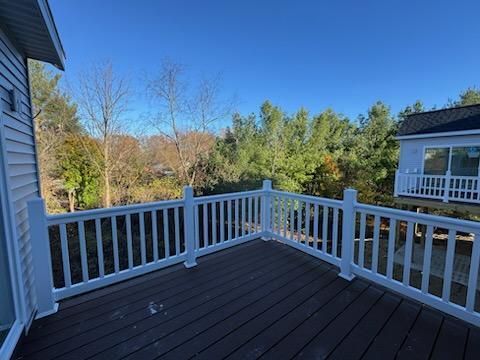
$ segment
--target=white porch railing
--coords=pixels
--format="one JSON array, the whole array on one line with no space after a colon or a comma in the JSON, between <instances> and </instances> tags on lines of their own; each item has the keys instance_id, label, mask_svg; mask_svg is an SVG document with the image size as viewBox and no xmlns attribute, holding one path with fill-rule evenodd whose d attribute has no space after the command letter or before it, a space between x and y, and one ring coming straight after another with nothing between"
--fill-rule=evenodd
<instances>
[{"instance_id":1,"label":"white porch railing","mask_svg":"<svg viewBox=\"0 0 480 360\"><path fill-rule=\"evenodd\" d=\"M45 215L43 200L34 200L29 204L39 312L43 315L54 312L56 301L181 262L187 267L195 266L197 257L261 237L265 240L275 239L339 267L341 276L349 280L356 275L361 276L479 326L480 324L480 300L478 284L480 249L480 223L357 203L355 190L345 190L342 201L271 190L271 181L265 181L262 190L193 198L192 188L186 188L184 199L57 215ZM469 239L461 242L468 244L459 249L459 235Z\"/></svg>"},{"instance_id":2,"label":"white porch railing","mask_svg":"<svg viewBox=\"0 0 480 360\"><path fill-rule=\"evenodd\" d=\"M472 203L480 203L480 178L471 176L452 176L448 171L446 175L431 175L408 173L400 173L397 169L395 180L395 196L408 196L432 199L438 199L445 202L454 201Z\"/></svg>"}]
</instances>

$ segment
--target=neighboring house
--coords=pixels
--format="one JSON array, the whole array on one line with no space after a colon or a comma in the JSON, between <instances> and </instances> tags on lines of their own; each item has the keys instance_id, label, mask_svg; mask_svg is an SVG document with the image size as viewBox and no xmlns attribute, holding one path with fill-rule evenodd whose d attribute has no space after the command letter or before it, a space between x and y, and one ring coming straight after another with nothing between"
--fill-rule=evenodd
<instances>
[{"instance_id":1,"label":"neighboring house","mask_svg":"<svg viewBox=\"0 0 480 360\"><path fill-rule=\"evenodd\" d=\"M63 70L64 64L64 53L47 0L0 0L0 228L0 359L8 359L23 330L28 328L36 312L35 279L33 275L32 256L27 207L27 200L40 197L39 180L37 164L27 63L28 57L50 63Z\"/></svg>"},{"instance_id":2,"label":"neighboring house","mask_svg":"<svg viewBox=\"0 0 480 360\"><path fill-rule=\"evenodd\" d=\"M395 181L395 195L399 203L416 206L453 208L460 210L474 211L480 203L479 161L480 157L480 104L411 114L407 117L400 128L397 138L400 142L400 159Z\"/></svg>"}]
</instances>

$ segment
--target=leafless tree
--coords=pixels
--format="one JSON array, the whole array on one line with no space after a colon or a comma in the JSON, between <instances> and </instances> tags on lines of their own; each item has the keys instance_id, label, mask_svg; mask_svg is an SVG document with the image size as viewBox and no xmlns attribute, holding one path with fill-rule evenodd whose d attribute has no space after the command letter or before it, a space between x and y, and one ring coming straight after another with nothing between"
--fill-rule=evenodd
<instances>
[{"instance_id":1,"label":"leafless tree","mask_svg":"<svg viewBox=\"0 0 480 360\"><path fill-rule=\"evenodd\" d=\"M91 147L85 147L93 164L97 167L102 176L104 191L103 206L108 207L112 206L112 174L121 166L122 153L128 153L128 147L122 148L115 146L115 139L122 135L125 129L125 116L130 95L129 86L125 78L115 74L111 62L94 66L80 77L78 96L79 109L87 132L96 140L97 148L93 152Z\"/></svg>"},{"instance_id":2,"label":"leafless tree","mask_svg":"<svg viewBox=\"0 0 480 360\"><path fill-rule=\"evenodd\" d=\"M198 186L199 176L204 165L203 161L213 147L215 126L219 121L228 117L233 106L233 102L221 101L220 96L220 77L201 80L197 86L191 89L185 78L185 68L180 64L165 59L161 65L158 75L147 83L147 92L158 107L158 112L151 123L161 136L166 139L167 151L171 153L168 149L174 148L175 158L170 162L172 168L182 182L191 186Z\"/></svg>"}]
</instances>

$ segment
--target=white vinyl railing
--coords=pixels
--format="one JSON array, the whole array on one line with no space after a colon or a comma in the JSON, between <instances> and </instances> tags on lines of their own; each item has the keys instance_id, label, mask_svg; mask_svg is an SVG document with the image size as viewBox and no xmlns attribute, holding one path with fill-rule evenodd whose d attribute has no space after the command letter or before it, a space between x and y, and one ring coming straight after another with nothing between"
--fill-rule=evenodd
<instances>
[{"instance_id":1,"label":"white vinyl railing","mask_svg":"<svg viewBox=\"0 0 480 360\"><path fill-rule=\"evenodd\" d=\"M355 205L358 240L358 255L353 264L353 273L378 283L431 306L480 326L478 280L480 249L480 223L439 216L429 215L389 208L360 204ZM457 240L461 235L469 240ZM370 231L367 235L367 227Z\"/></svg>"},{"instance_id":2,"label":"white vinyl railing","mask_svg":"<svg viewBox=\"0 0 480 360\"><path fill-rule=\"evenodd\" d=\"M271 210L271 232L274 238L285 242L292 246L329 262L338 266L340 265L339 248L341 248L341 242L339 226L341 224L342 206L342 201L278 191L272 191L270 196Z\"/></svg>"},{"instance_id":3,"label":"white vinyl railing","mask_svg":"<svg viewBox=\"0 0 480 360\"><path fill-rule=\"evenodd\" d=\"M272 190L270 181L266 180L261 190L193 198L193 189L186 187L183 199L57 215L46 215L42 199L29 202L29 213L33 237L34 268L37 281L37 294L40 317L55 311L56 301L184 261L186 268L195 266L197 257L261 237L265 240L275 239L339 267L341 277L350 280L356 275L363 277L472 323L480 326L479 266L480 252L480 223L357 203L355 190L345 190L343 201Z\"/></svg>"},{"instance_id":4,"label":"white vinyl railing","mask_svg":"<svg viewBox=\"0 0 480 360\"><path fill-rule=\"evenodd\" d=\"M408 173L401 173L397 170L395 180L395 196L409 196L432 199L438 199L445 202L454 201L472 203L480 203L480 178L471 176L452 176L448 170L447 175L431 175Z\"/></svg>"}]
</instances>

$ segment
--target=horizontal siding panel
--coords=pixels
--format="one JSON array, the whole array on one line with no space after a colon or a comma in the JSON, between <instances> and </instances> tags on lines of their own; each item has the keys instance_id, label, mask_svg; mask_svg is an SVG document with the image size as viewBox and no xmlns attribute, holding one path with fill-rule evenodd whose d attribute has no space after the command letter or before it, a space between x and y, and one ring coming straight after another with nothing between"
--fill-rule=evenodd
<instances>
[{"instance_id":1,"label":"horizontal siding panel","mask_svg":"<svg viewBox=\"0 0 480 360\"><path fill-rule=\"evenodd\" d=\"M7 111L14 115L14 113L10 111L10 106L11 104L9 92L14 86L4 78L0 76L0 97L4 105L2 106L4 111ZM30 105L29 98L24 94L20 93L20 98L22 106L22 113L25 113L28 117L30 109Z\"/></svg>"},{"instance_id":2,"label":"horizontal siding panel","mask_svg":"<svg viewBox=\"0 0 480 360\"><path fill-rule=\"evenodd\" d=\"M23 221L18 223L17 226L17 236L20 238L26 236L30 228L29 225L28 217L27 215L27 219L23 220Z\"/></svg>"},{"instance_id":3,"label":"horizontal siding panel","mask_svg":"<svg viewBox=\"0 0 480 360\"><path fill-rule=\"evenodd\" d=\"M26 80L28 77L28 72L27 68L26 63L22 58L20 55L13 53L7 44L4 38L0 37L0 51L7 60L9 65L13 66Z\"/></svg>"},{"instance_id":4,"label":"horizontal siding panel","mask_svg":"<svg viewBox=\"0 0 480 360\"><path fill-rule=\"evenodd\" d=\"M27 187L33 186L38 190L37 180L35 178L34 178L27 179L23 179L20 181L15 181L11 188L13 192L14 191L19 190L24 188Z\"/></svg>"},{"instance_id":5,"label":"horizontal siding panel","mask_svg":"<svg viewBox=\"0 0 480 360\"><path fill-rule=\"evenodd\" d=\"M11 140L7 140L6 142L6 146L7 152L17 153L21 153L26 154L35 155L35 148L31 145L29 145L17 142Z\"/></svg>"},{"instance_id":6,"label":"horizontal siding panel","mask_svg":"<svg viewBox=\"0 0 480 360\"><path fill-rule=\"evenodd\" d=\"M11 73L20 81L24 83L28 83L28 78L27 74L26 69L23 69L19 68L18 63L5 48L5 46L2 41L1 43L0 41L0 61L6 68L10 69Z\"/></svg>"},{"instance_id":7,"label":"horizontal siding panel","mask_svg":"<svg viewBox=\"0 0 480 360\"><path fill-rule=\"evenodd\" d=\"M0 60L0 77L4 78L10 84L10 88L13 86L17 88L22 94L28 98L28 93L29 93L27 85L24 83L14 75L10 69L8 69Z\"/></svg>"},{"instance_id":8,"label":"horizontal siding panel","mask_svg":"<svg viewBox=\"0 0 480 360\"><path fill-rule=\"evenodd\" d=\"M33 135L29 135L19 131L6 126L5 126L4 130L5 134L5 138L13 140L34 146L34 140Z\"/></svg>"},{"instance_id":9,"label":"horizontal siding panel","mask_svg":"<svg viewBox=\"0 0 480 360\"><path fill-rule=\"evenodd\" d=\"M33 133L33 128L32 124L27 116L14 116L17 114L12 113L4 112L4 124L9 127L13 129L15 129L24 133L31 134Z\"/></svg>"},{"instance_id":10,"label":"horizontal siding panel","mask_svg":"<svg viewBox=\"0 0 480 360\"><path fill-rule=\"evenodd\" d=\"M8 154L8 163L11 164L36 164L36 159L34 155L28 154L24 154L11 152L9 153Z\"/></svg>"},{"instance_id":11,"label":"horizontal siding panel","mask_svg":"<svg viewBox=\"0 0 480 360\"><path fill-rule=\"evenodd\" d=\"M6 100L5 98L1 96L2 94L1 93L4 92L6 93L6 90L1 87L0 87L0 108L3 108L3 113L15 118L19 121L29 126L32 126L32 124L30 112L30 106L26 104L23 101L21 104L21 116L18 116L18 113L16 113L10 110L10 99Z\"/></svg>"},{"instance_id":12,"label":"horizontal siding panel","mask_svg":"<svg viewBox=\"0 0 480 360\"><path fill-rule=\"evenodd\" d=\"M27 201L25 199L30 195L33 193L37 193L38 189L37 182L29 184L22 186L15 188L14 188L12 184L12 190L13 196L12 200L15 202L23 200L23 201Z\"/></svg>"},{"instance_id":13,"label":"horizontal siding panel","mask_svg":"<svg viewBox=\"0 0 480 360\"><path fill-rule=\"evenodd\" d=\"M0 41L4 46L7 52L8 53L14 58L15 58L17 63L24 67L26 70L26 72L28 72L27 67L27 62L25 57L16 49L8 38L2 30L1 28L0 31Z\"/></svg>"},{"instance_id":14,"label":"horizontal siding panel","mask_svg":"<svg viewBox=\"0 0 480 360\"><path fill-rule=\"evenodd\" d=\"M27 174L32 174L36 177L36 165L34 164L12 164L8 166L9 174L12 181L16 181L13 179L17 176L21 176Z\"/></svg>"},{"instance_id":15,"label":"horizontal siding panel","mask_svg":"<svg viewBox=\"0 0 480 360\"><path fill-rule=\"evenodd\" d=\"M14 203L14 208L15 214L19 214L22 211L26 211L27 204L27 200L28 201L37 197L37 195L36 193L32 193L20 198L16 201Z\"/></svg>"},{"instance_id":16,"label":"horizontal siding panel","mask_svg":"<svg viewBox=\"0 0 480 360\"><path fill-rule=\"evenodd\" d=\"M15 218L16 224L18 224L22 223L26 221L28 222L28 214L26 202L23 207L21 207L16 211Z\"/></svg>"},{"instance_id":17,"label":"horizontal siding panel","mask_svg":"<svg viewBox=\"0 0 480 360\"><path fill-rule=\"evenodd\" d=\"M25 123L22 123L20 120L16 119L11 119L13 120L9 123L5 123L5 126L6 130L17 132L19 133L18 135L7 137L8 138L15 141L19 142L23 140L20 139L21 135L29 137L27 138L33 140L33 131L32 127ZM32 145L34 144L33 142Z\"/></svg>"}]
</instances>

